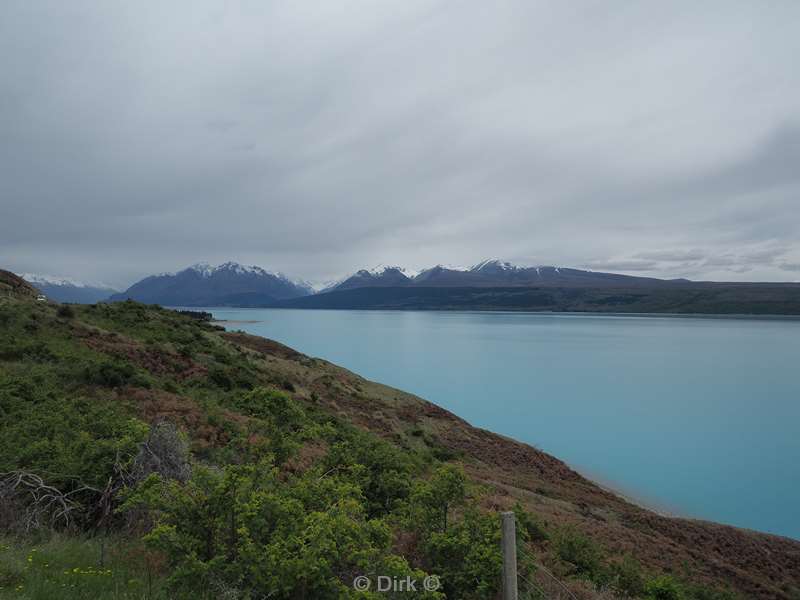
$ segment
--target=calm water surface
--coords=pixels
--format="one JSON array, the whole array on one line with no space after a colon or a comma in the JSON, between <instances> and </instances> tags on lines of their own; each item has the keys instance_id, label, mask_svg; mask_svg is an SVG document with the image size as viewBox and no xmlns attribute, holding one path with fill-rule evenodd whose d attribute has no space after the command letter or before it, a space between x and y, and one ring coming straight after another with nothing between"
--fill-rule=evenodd
<instances>
[{"instance_id":1,"label":"calm water surface","mask_svg":"<svg viewBox=\"0 0 800 600\"><path fill-rule=\"evenodd\" d=\"M677 513L800 538L800 321L694 318L485 313L210 309L216 318L258 322L232 324L227 327L279 340L305 353L330 360L364 376L422 396L458 414L475 425L525 441L559 457L592 478L652 506Z\"/></svg>"}]
</instances>

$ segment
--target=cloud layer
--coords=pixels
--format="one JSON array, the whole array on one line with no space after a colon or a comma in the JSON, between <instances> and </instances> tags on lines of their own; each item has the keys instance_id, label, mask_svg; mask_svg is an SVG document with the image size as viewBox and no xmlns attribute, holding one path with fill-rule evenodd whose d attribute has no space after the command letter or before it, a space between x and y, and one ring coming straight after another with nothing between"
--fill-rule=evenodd
<instances>
[{"instance_id":1,"label":"cloud layer","mask_svg":"<svg viewBox=\"0 0 800 600\"><path fill-rule=\"evenodd\" d=\"M800 136L799 5L794 1L774 2L573 3L442 1L239 2L127 3L8 0L0 10L0 265L19 271L46 272L125 285L143 275L196 262L236 260L313 279L325 279L380 262L419 268L437 262L470 264L491 255L531 263L597 268L658 276L737 280L797 280L800 272Z\"/></svg>"}]
</instances>

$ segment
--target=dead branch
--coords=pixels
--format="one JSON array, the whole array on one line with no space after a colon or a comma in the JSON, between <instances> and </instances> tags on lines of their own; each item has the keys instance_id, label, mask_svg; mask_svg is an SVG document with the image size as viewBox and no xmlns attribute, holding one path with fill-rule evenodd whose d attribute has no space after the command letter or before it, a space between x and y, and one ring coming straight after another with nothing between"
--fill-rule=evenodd
<instances>
[{"instance_id":1,"label":"dead branch","mask_svg":"<svg viewBox=\"0 0 800 600\"><path fill-rule=\"evenodd\" d=\"M6 472L0 472L0 503L10 503L16 500L21 500L24 508L23 526L26 532L47 525L54 527L60 524L69 528L74 522L74 517L84 509L83 505L74 498L85 492L101 493L97 489L87 485L83 485L69 492L64 492L53 486L48 484L39 476L30 472L18 470Z\"/></svg>"}]
</instances>

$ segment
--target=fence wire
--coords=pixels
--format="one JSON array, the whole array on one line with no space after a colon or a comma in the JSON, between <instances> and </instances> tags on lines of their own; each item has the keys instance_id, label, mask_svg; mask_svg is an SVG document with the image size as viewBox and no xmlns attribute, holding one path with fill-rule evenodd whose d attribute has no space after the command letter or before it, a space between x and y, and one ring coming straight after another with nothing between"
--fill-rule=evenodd
<instances>
[{"instance_id":1,"label":"fence wire","mask_svg":"<svg viewBox=\"0 0 800 600\"><path fill-rule=\"evenodd\" d=\"M535 566L535 571L530 575L536 580L536 584L528 578L520 574L517 576L530 586L528 589L533 588L539 595L532 598L541 598L547 600L561 600L565 599L574 600L578 600L574 593L549 570L522 547L518 547L518 553Z\"/></svg>"}]
</instances>

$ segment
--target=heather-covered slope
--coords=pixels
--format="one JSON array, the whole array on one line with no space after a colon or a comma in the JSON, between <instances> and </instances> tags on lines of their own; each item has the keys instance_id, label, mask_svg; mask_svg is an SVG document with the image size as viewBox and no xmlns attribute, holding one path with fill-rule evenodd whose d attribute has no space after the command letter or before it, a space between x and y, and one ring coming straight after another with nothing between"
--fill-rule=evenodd
<instances>
[{"instance_id":1,"label":"heather-covered slope","mask_svg":"<svg viewBox=\"0 0 800 600\"><path fill-rule=\"evenodd\" d=\"M0 269L0 299L4 298L7 300L17 299L34 298L38 295L38 291L25 280L12 272Z\"/></svg>"},{"instance_id":2,"label":"heather-covered slope","mask_svg":"<svg viewBox=\"0 0 800 600\"><path fill-rule=\"evenodd\" d=\"M358 573L438 574L449 598L495 598L498 591L497 511L512 508L518 513L523 549L536 560L520 567L533 582L546 566L581 598L735 598L713 590L727 587L744 597L789 599L800 585L800 542L709 523L664 517L638 507L588 481L555 458L526 445L474 427L433 404L263 338L222 331L199 316L129 302L72 308L39 302L24 294L0 299L0 442L0 532L0 598L26 588L32 598L68 598L77 580L85 597L109 598L138 597L245 597L249 594L286 598L379 597L355 594L350 584ZM30 530L31 498L28 488L9 488L8 474L22 472L69 496L69 519L41 511L39 532ZM83 575L104 565L114 564L106 576ZM32 548L48 554L40 560Z\"/></svg>"}]
</instances>

